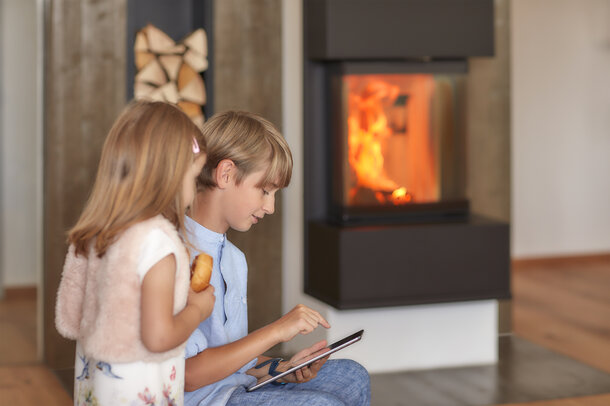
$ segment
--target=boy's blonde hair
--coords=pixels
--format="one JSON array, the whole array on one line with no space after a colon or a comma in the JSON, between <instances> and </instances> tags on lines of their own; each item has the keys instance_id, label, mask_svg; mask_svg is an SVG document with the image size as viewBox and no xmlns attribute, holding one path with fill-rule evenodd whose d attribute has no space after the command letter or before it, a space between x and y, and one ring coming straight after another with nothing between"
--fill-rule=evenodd
<instances>
[{"instance_id":1,"label":"boy's blonde hair","mask_svg":"<svg viewBox=\"0 0 610 406\"><path fill-rule=\"evenodd\" d=\"M288 144L272 123L260 116L249 112L231 110L214 115L203 125L202 129L207 145L207 160L197 180L197 186L199 191L217 186L214 177L214 171L220 162L225 159L231 160L237 168L238 172L236 181L237 185L249 174L262 169L266 167L266 173L257 187L266 187L283 188L289 184L291 177L293 162L291 153Z\"/></svg>"},{"instance_id":2,"label":"boy's blonde hair","mask_svg":"<svg viewBox=\"0 0 610 406\"><path fill-rule=\"evenodd\" d=\"M121 232L134 224L161 214L177 227L178 232L184 229L184 219L182 189L183 179L194 159L194 142L198 143L201 150L205 152L205 142L200 130L184 113L175 106L162 102L139 101L129 104L113 125L105 141L93 190L77 223L69 232L69 242L74 244L76 253L86 256L91 243L95 243L95 251L100 258Z\"/></svg>"}]
</instances>

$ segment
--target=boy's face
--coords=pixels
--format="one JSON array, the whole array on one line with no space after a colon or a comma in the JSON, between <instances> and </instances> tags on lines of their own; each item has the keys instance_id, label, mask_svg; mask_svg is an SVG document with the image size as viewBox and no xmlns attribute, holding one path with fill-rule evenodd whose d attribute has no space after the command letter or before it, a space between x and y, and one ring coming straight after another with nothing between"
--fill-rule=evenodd
<instances>
[{"instance_id":1,"label":"boy's face","mask_svg":"<svg viewBox=\"0 0 610 406\"><path fill-rule=\"evenodd\" d=\"M227 190L227 198L225 201L224 216L230 228L239 231L247 231L267 214L271 214L274 212L275 198L275 194L279 188L269 187L260 187L256 186L261 180L267 171L263 169L252 173L243 178L240 184L236 185L234 179Z\"/></svg>"}]
</instances>

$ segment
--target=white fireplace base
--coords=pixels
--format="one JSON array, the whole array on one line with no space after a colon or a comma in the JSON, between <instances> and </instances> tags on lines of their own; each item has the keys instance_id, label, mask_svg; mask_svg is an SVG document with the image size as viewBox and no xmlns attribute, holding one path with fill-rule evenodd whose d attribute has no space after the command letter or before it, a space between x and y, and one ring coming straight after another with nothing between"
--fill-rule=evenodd
<instances>
[{"instance_id":1,"label":"white fireplace base","mask_svg":"<svg viewBox=\"0 0 610 406\"><path fill-rule=\"evenodd\" d=\"M496 300L360 310L339 311L314 299L304 300L309 305L321 312L331 325L331 330L326 330L321 327L309 336L301 336L286 344L285 351L293 353L321 339L333 342L360 329L366 330L362 341L338 353L335 357L353 359L365 366L370 373L377 373L424 369L465 366L496 363L498 358L497 335L497 304Z\"/></svg>"}]
</instances>

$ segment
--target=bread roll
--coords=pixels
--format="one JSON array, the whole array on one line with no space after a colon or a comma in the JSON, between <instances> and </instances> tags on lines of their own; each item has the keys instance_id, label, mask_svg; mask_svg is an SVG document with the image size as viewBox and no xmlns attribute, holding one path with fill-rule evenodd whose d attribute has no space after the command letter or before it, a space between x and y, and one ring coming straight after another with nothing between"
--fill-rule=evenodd
<instances>
[{"instance_id":1,"label":"bread roll","mask_svg":"<svg viewBox=\"0 0 610 406\"><path fill-rule=\"evenodd\" d=\"M204 253L202 253L196 256L191 266L191 287L194 291L199 292L203 290L209 286L213 265L213 261L212 257Z\"/></svg>"}]
</instances>

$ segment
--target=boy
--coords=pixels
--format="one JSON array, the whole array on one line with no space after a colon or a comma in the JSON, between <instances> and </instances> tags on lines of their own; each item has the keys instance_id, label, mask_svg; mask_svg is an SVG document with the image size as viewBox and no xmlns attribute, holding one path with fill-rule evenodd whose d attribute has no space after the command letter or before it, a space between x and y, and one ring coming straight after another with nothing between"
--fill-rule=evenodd
<instances>
[{"instance_id":1,"label":"boy","mask_svg":"<svg viewBox=\"0 0 610 406\"><path fill-rule=\"evenodd\" d=\"M273 213L275 193L289 184L292 170L292 157L287 143L271 123L257 115L245 112L229 111L216 115L204 124L203 130L208 146L206 163L197 181L198 191L186 224L190 240L196 248L211 255L214 261L211 283L215 287L216 302L212 315L198 326L187 342L185 374L185 405L192 405L370 405L370 385L368 373L361 365L349 360L321 360L281 379L279 383L267 385L253 392L246 392L246 388L254 384L258 379L287 369L288 363L278 359L271 360L260 355L278 343L288 341L298 334L308 334L319 325L330 329L328 322L317 312L300 304L278 320L247 335L247 265L243 253L226 239L225 233L230 228L240 231L247 231L265 216ZM322 341L295 355L292 359L298 359L326 347L326 342Z\"/></svg>"}]
</instances>

